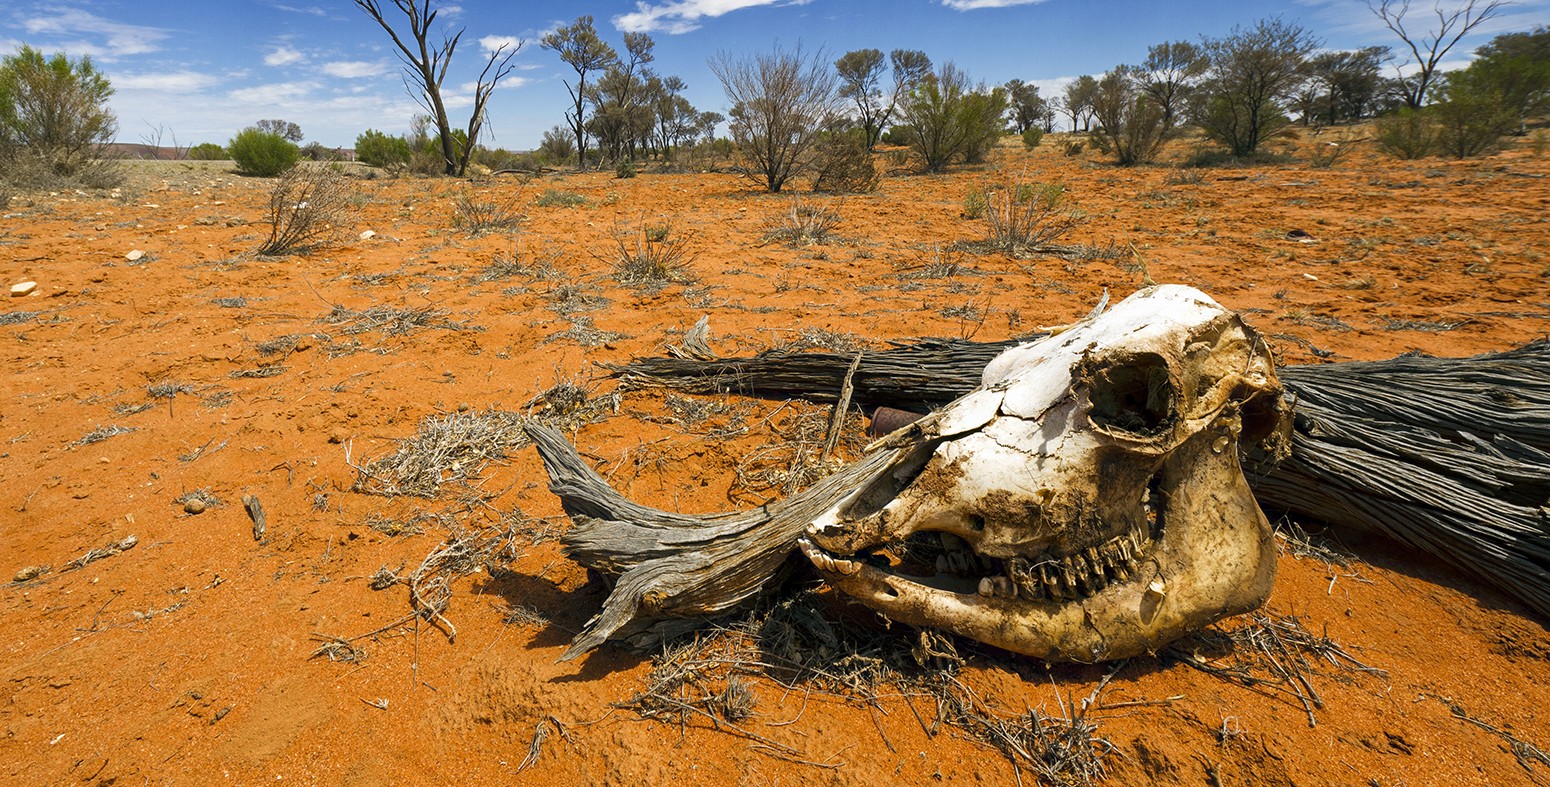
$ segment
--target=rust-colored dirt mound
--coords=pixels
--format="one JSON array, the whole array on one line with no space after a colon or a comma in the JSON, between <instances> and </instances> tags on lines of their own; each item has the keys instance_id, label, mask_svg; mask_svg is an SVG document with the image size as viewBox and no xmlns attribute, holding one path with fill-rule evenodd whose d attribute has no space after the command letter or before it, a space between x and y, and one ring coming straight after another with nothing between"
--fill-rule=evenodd
<instances>
[{"instance_id":1,"label":"rust-colored dirt mound","mask_svg":"<svg viewBox=\"0 0 1550 787\"><path fill-rule=\"evenodd\" d=\"M36 293L0 304L5 365L0 413L0 581L0 687L0 777L9 783L313 783L760 784L1014 783L1013 762L963 726L939 723L939 704L908 677L856 693L778 679L750 663L751 715L694 713L668 724L613 706L646 689L651 661L608 646L581 662L555 662L605 593L560 554L551 536L566 525L530 447L489 462L457 456L421 482L431 497L385 496L355 470L394 453L430 417L530 413L568 421L583 455L629 497L666 509L705 512L760 504L792 482L793 441L820 442L828 411L811 405L615 391L594 364L658 354L707 313L716 350L728 354L794 342L877 344L921 335L1005 338L1081 317L1107 288L1119 298L1150 280L1199 286L1273 338L1284 363L1383 358L1410 351L1459 356L1514 346L1550 330L1550 162L1523 148L1476 161L1397 162L1361 151L1324 170L1297 163L1236 169L1118 168L1045 148L998 150L997 169L886 177L877 194L800 197L839 216L830 239L795 246L768 235L797 204L726 174L555 175L528 182L361 179L346 242L302 257L256 258L272 182L234 176L218 163L136 162L121 192L30 194L12 201L0 226L6 285L36 280ZM1378 673L1312 655L1301 683L1244 685L1220 674L1235 663L1219 636L1119 667L1053 667L975 651L953 680L980 712L1007 722L1085 712L1112 784L1516 784L1548 778L1550 637L1541 618L1419 556L1379 541L1348 543L1357 559L1331 563L1287 541L1266 618L1234 621L1283 664L1299 657L1283 640L1291 620ZM983 236L982 222L964 216L966 194L1002 185L1002 172L1063 186L1088 220L1064 239L1065 254L1020 258L955 250ZM512 531L519 556L454 582L444 621L412 622L407 580L443 540ZM687 280L656 289L620 284L613 272L624 249L686 239ZM468 226L470 201L526 214L520 228L475 235ZM258 537L243 498L260 503L267 525ZM876 626L866 614L836 609L845 625ZM1265 659L1242 674L1275 681ZM854 422L840 454L866 441ZM1258 653L1242 634L1238 655Z\"/></svg>"}]
</instances>

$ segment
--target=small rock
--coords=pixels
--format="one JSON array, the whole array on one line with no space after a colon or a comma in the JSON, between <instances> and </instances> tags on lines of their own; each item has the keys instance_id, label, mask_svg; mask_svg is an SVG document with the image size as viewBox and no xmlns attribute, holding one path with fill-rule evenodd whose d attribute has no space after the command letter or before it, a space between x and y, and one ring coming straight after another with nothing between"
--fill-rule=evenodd
<instances>
[{"instance_id":1,"label":"small rock","mask_svg":"<svg viewBox=\"0 0 1550 787\"><path fill-rule=\"evenodd\" d=\"M36 290L37 283L33 281L26 281L11 286L10 291L11 297L21 297L29 295Z\"/></svg>"},{"instance_id":2,"label":"small rock","mask_svg":"<svg viewBox=\"0 0 1550 787\"><path fill-rule=\"evenodd\" d=\"M206 504L198 498L191 498L185 501L183 508L186 514L197 515L203 513L206 509Z\"/></svg>"},{"instance_id":3,"label":"small rock","mask_svg":"<svg viewBox=\"0 0 1550 787\"><path fill-rule=\"evenodd\" d=\"M372 230L367 230L362 232L359 236L360 240L368 240L376 236L376 232Z\"/></svg>"},{"instance_id":4,"label":"small rock","mask_svg":"<svg viewBox=\"0 0 1550 787\"><path fill-rule=\"evenodd\" d=\"M125 254L125 259L131 262L139 261L141 259L145 257L146 253L138 248Z\"/></svg>"}]
</instances>

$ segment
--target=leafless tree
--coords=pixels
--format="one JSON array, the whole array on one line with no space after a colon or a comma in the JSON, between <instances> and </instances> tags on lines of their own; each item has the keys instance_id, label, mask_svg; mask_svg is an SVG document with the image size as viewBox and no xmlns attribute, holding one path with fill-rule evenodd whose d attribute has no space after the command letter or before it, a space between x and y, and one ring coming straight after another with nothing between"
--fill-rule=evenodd
<instances>
[{"instance_id":1,"label":"leafless tree","mask_svg":"<svg viewBox=\"0 0 1550 787\"><path fill-rule=\"evenodd\" d=\"M408 25L408 43L384 16L381 3L376 0L354 0L355 4L364 11L388 33L397 48L396 54L406 67L405 85L408 91L430 115L436 127L447 175L462 176L471 158L486 117L487 103L498 82L514 68L510 62L520 50L523 42L519 41L514 45L502 44L491 52L475 84L472 111L465 130L466 138L461 142L455 137L442 94L442 86L456 48L464 31L460 29L453 33L443 30L440 45L430 42L432 27L440 10L432 8L431 0L392 0L392 5L402 13Z\"/></svg>"},{"instance_id":2,"label":"leafless tree","mask_svg":"<svg viewBox=\"0 0 1550 787\"><path fill-rule=\"evenodd\" d=\"M722 84L731 106L730 130L743 161L742 172L772 192L779 192L788 180L808 166L809 152L819 139L821 129L836 111L836 74L829 66L822 51L806 57L800 47L792 51L775 50L740 59L722 50L709 61L709 67Z\"/></svg>"},{"instance_id":3,"label":"leafless tree","mask_svg":"<svg viewBox=\"0 0 1550 787\"><path fill-rule=\"evenodd\" d=\"M1403 100L1411 109L1419 109L1425 102L1428 91L1437 76L1436 72L1442 60L1459 40L1510 4L1509 0L1467 0L1461 5L1446 10L1440 0L1432 6L1438 26L1418 33L1406 27L1405 18L1410 8L1410 0L1365 0L1368 7L1400 40L1409 50L1418 70L1408 77L1401 70L1398 75ZM1402 69L1410 62L1396 63L1396 69Z\"/></svg>"}]
</instances>

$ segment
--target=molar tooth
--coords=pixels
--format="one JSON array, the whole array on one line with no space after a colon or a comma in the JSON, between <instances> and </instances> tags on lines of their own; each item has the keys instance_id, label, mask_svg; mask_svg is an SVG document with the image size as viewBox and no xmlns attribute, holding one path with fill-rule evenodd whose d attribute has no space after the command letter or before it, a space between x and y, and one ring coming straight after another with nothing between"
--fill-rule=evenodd
<instances>
[{"instance_id":1,"label":"molar tooth","mask_svg":"<svg viewBox=\"0 0 1550 787\"><path fill-rule=\"evenodd\" d=\"M937 555L935 562L935 566L937 573L947 573L949 566L949 560L946 553Z\"/></svg>"},{"instance_id":2,"label":"molar tooth","mask_svg":"<svg viewBox=\"0 0 1550 787\"><path fill-rule=\"evenodd\" d=\"M1017 592L1013 587L1009 578L1005 576L997 576L991 578L997 596L1005 598L1016 598Z\"/></svg>"},{"instance_id":3,"label":"molar tooth","mask_svg":"<svg viewBox=\"0 0 1550 787\"><path fill-rule=\"evenodd\" d=\"M853 575L859 572L862 567L862 563L854 560L837 558L832 561L833 569L837 572L846 575Z\"/></svg>"},{"instance_id":4,"label":"molar tooth","mask_svg":"<svg viewBox=\"0 0 1550 787\"><path fill-rule=\"evenodd\" d=\"M995 585L991 577L985 577L980 580L978 587L978 595L985 597L992 597L995 592Z\"/></svg>"},{"instance_id":5,"label":"molar tooth","mask_svg":"<svg viewBox=\"0 0 1550 787\"><path fill-rule=\"evenodd\" d=\"M1040 580L1050 597L1056 601L1065 600L1066 596L1061 590L1054 564L1050 562L1044 562L1039 565Z\"/></svg>"}]
</instances>

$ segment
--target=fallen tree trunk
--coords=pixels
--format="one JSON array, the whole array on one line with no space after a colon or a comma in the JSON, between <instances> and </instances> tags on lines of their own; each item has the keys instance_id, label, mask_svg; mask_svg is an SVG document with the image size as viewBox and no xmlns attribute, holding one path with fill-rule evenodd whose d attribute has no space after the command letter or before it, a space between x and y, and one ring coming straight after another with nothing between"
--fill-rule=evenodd
<instances>
[{"instance_id":1,"label":"fallen tree trunk","mask_svg":"<svg viewBox=\"0 0 1550 787\"><path fill-rule=\"evenodd\" d=\"M1550 616L1550 343L1541 340L1515 350L1460 359L1405 356L1385 361L1285 367L1279 373L1297 412L1291 459L1272 465L1249 457L1245 467L1262 507L1382 535L1434 555L1480 581L1499 589L1541 614ZM733 393L765 397L834 401L854 357L844 354L767 352L753 357L706 360L647 357L611 369L629 387L663 386L700 394ZM865 355L853 375L853 401L860 406L925 410L942 405L978 386L983 366L1014 342L979 343L954 340L927 340Z\"/></svg>"}]
</instances>

